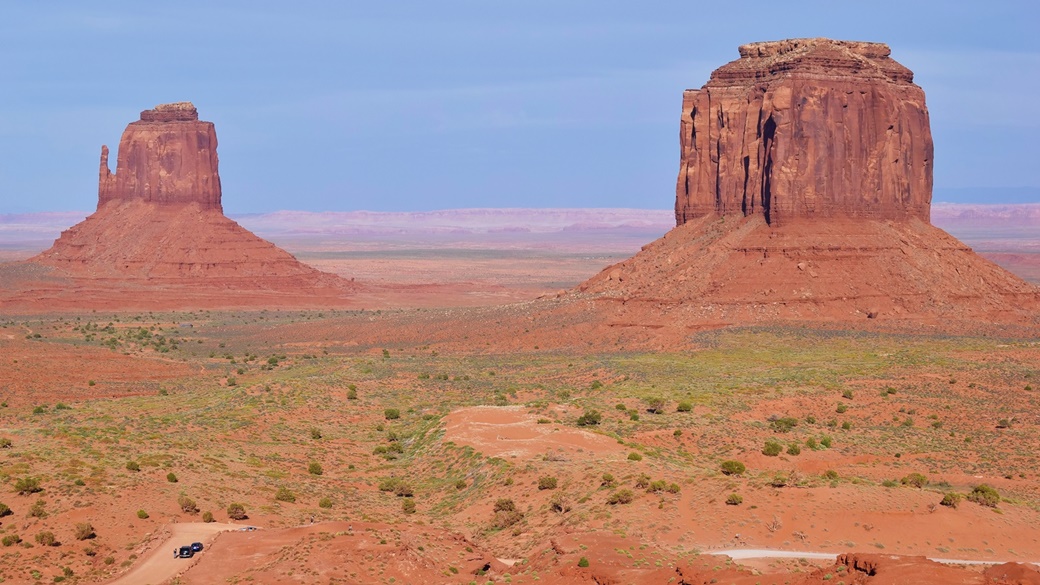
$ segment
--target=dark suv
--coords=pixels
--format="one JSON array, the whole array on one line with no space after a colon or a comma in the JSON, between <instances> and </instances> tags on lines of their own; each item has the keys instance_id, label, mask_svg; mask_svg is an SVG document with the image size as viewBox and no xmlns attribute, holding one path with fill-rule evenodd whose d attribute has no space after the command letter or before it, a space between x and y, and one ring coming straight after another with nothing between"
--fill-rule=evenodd
<instances>
[{"instance_id":1,"label":"dark suv","mask_svg":"<svg viewBox=\"0 0 1040 585\"><path fill-rule=\"evenodd\" d=\"M195 552L191 546L181 546L178 550L178 558L190 558L194 556Z\"/></svg>"},{"instance_id":2,"label":"dark suv","mask_svg":"<svg viewBox=\"0 0 1040 585\"><path fill-rule=\"evenodd\" d=\"M199 552L203 550L203 544L200 542L195 542L190 545L191 550L194 552Z\"/></svg>"}]
</instances>

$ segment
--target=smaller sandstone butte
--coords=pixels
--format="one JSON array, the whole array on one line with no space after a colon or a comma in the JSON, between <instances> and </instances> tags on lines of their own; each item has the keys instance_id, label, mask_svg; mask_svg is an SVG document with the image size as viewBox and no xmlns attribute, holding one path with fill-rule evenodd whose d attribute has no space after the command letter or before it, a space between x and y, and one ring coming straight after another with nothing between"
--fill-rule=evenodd
<instances>
[{"instance_id":1,"label":"smaller sandstone butte","mask_svg":"<svg viewBox=\"0 0 1040 585\"><path fill-rule=\"evenodd\" d=\"M97 210L82 222L64 231L49 249L23 263L3 269L5 285L0 292L0 306L10 309L48 310L70 308L147 309L221 307L289 307L350 305L349 297L359 288L353 283L303 264L289 253L260 238L223 215L214 123L199 120L196 108L186 101L141 111L140 120L129 124L121 137L115 175L108 168L108 149L102 146Z\"/></svg>"},{"instance_id":2,"label":"smaller sandstone butte","mask_svg":"<svg viewBox=\"0 0 1040 585\"><path fill-rule=\"evenodd\" d=\"M803 218L852 217L899 220L913 217L928 222L932 185L932 141L923 89L913 83L913 72L891 59L889 46L880 43L839 41L817 38L753 43L739 47L740 58L717 69L701 89L684 92L680 133L681 157L675 208L677 225L710 214L762 214L772 226Z\"/></svg>"},{"instance_id":3,"label":"smaller sandstone butte","mask_svg":"<svg viewBox=\"0 0 1040 585\"><path fill-rule=\"evenodd\" d=\"M218 174L217 139L213 123L199 120L196 108L189 102L158 105L155 109L141 111L140 120L129 124L120 139L116 171L114 175L109 170L107 146L102 146L100 167L98 209L111 201L129 201L133 200L165 204L197 203L200 208L221 210L221 186Z\"/></svg>"}]
</instances>

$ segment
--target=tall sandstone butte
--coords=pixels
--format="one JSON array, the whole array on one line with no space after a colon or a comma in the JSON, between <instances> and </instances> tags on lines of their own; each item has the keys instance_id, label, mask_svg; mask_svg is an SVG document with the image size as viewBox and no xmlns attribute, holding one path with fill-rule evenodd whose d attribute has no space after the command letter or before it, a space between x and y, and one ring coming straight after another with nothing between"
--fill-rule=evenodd
<instances>
[{"instance_id":1,"label":"tall sandstone butte","mask_svg":"<svg viewBox=\"0 0 1040 585\"><path fill-rule=\"evenodd\" d=\"M913 72L890 58L890 49L886 44L816 38L753 43L739 47L740 58L715 70L703 88L684 92L680 134L681 158L675 209L677 225L710 214L762 214L771 225L815 217L855 217L898 220L913 217L929 222L932 181L932 141L923 89L913 83Z\"/></svg>"},{"instance_id":2,"label":"tall sandstone butte","mask_svg":"<svg viewBox=\"0 0 1040 585\"><path fill-rule=\"evenodd\" d=\"M110 202L135 200L165 204L197 203L201 208L221 210L221 186L218 173L217 140L214 123L199 120L196 108L189 101L160 105L153 109L141 112L140 120L129 124L123 134L119 145L116 174L112 174L108 166L108 146L102 146L100 167L98 208Z\"/></svg>"},{"instance_id":3,"label":"tall sandstone butte","mask_svg":"<svg viewBox=\"0 0 1040 585\"><path fill-rule=\"evenodd\" d=\"M948 328L998 322L1037 329L1040 324L1040 290L976 255L970 248L929 223L933 148L923 90L912 82L913 73L892 59L885 44L817 39L795 39L740 46L741 58L716 69L702 89L684 92L680 134L681 156L675 204L676 228L629 259L608 268L579 287L599 308L594 317L619 332L658 328L683 333L689 328L756 322L890 320Z\"/></svg>"}]
</instances>

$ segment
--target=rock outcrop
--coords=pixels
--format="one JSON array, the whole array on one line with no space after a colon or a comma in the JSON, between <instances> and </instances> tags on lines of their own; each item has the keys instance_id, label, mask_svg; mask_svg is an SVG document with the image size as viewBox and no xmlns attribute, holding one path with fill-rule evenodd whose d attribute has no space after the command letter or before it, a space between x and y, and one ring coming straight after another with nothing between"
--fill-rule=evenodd
<instances>
[{"instance_id":1,"label":"rock outcrop","mask_svg":"<svg viewBox=\"0 0 1040 585\"><path fill-rule=\"evenodd\" d=\"M218 173L217 138L213 123L199 120L196 108L189 102L158 105L155 109L141 111L140 120L129 124L121 137L115 175L110 172L108 161L109 151L107 146L102 146L99 176L98 208L112 201L139 201L163 204L175 204L197 203L201 208L221 210L221 186Z\"/></svg>"},{"instance_id":2,"label":"rock outcrop","mask_svg":"<svg viewBox=\"0 0 1040 585\"><path fill-rule=\"evenodd\" d=\"M352 282L305 265L290 254L250 232L223 215L214 124L198 120L197 110L190 102L160 105L141 113L140 120L129 124L121 138L116 174L109 172L107 147L102 147L97 210L82 222L64 231L51 247L9 274L8 280L21 282L14 294L0 295L0 307L45 306L51 309L91 307L130 309L223 307L346 306L359 287Z\"/></svg>"},{"instance_id":3,"label":"rock outcrop","mask_svg":"<svg viewBox=\"0 0 1040 585\"><path fill-rule=\"evenodd\" d=\"M804 218L843 217L928 220L932 185L932 142L923 89L913 83L913 72L891 59L889 46L879 43L837 41L826 39L796 39L782 41L753 43L739 47L740 58L715 70L706 86L684 92L680 134L681 156L675 208L677 225L710 214L763 215L772 226Z\"/></svg>"},{"instance_id":4,"label":"rock outcrop","mask_svg":"<svg viewBox=\"0 0 1040 585\"><path fill-rule=\"evenodd\" d=\"M740 46L741 58L715 70L703 89L684 92L680 138L681 158L675 205L677 227L630 259L609 267L577 289L598 306L596 318L617 329L634 327L676 329L776 321L896 322L968 328L987 323L1013 324L1036 330L1040 325L1040 290L975 254L970 248L929 223L932 180L932 143L923 90L912 83L913 73L890 58L886 44L814 39L799 39Z\"/></svg>"}]
</instances>

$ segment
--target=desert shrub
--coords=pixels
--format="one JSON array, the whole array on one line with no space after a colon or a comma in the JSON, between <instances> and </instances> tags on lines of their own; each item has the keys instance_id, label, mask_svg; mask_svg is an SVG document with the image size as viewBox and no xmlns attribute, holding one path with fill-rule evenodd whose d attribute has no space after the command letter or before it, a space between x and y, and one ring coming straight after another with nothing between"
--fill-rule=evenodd
<instances>
[{"instance_id":1,"label":"desert shrub","mask_svg":"<svg viewBox=\"0 0 1040 585\"><path fill-rule=\"evenodd\" d=\"M827 449L831 448L832 444L832 439L829 435L824 435L820 440L820 444L823 448L827 448Z\"/></svg>"},{"instance_id":2,"label":"desert shrub","mask_svg":"<svg viewBox=\"0 0 1040 585\"><path fill-rule=\"evenodd\" d=\"M21 542L22 539L16 534L5 535L0 541L0 545L1 544L6 547L12 546Z\"/></svg>"},{"instance_id":3,"label":"desert shrub","mask_svg":"<svg viewBox=\"0 0 1040 585\"><path fill-rule=\"evenodd\" d=\"M733 460L725 460L720 465L720 469L723 474L728 475L739 475L745 472L746 466L741 462Z\"/></svg>"},{"instance_id":4,"label":"desert shrub","mask_svg":"<svg viewBox=\"0 0 1040 585\"><path fill-rule=\"evenodd\" d=\"M325 509L331 509L333 506L333 502L331 498L327 497L323 497L318 501L318 506Z\"/></svg>"},{"instance_id":5,"label":"desert shrub","mask_svg":"<svg viewBox=\"0 0 1040 585\"><path fill-rule=\"evenodd\" d=\"M228 506L227 510L227 514L230 519L237 520L243 520L248 518L245 509L243 505L239 503L233 503Z\"/></svg>"},{"instance_id":6,"label":"desert shrub","mask_svg":"<svg viewBox=\"0 0 1040 585\"><path fill-rule=\"evenodd\" d=\"M414 491L413 487L409 484L405 482L401 482L396 485L394 491L395 495L399 497L410 497L414 496Z\"/></svg>"},{"instance_id":7,"label":"desert shrub","mask_svg":"<svg viewBox=\"0 0 1040 585\"><path fill-rule=\"evenodd\" d=\"M550 500L550 509L555 512L560 513L565 513L570 511L571 507L563 493L557 491Z\"/></svg>"},{"instance_id":8,"label":"desert shrub","mask_svg":"<svg viewBox=\"0 0 1040 585\"><path fill-rule=\"evenodd\" d=\"M400 419L400 413L399 409L393 408L388 408L384 410L384 415L385 419L390 420Z\"/></svg>"},{"instance_id":9,"label":"desert shrub","mask_svg":"<svg viewBox=\"0 0 1040 585\"><path fill-rule=\"evenodd\" d=\"M614 492L607 498L607 504L614 505L631 503L634 499L634 495L632 491L627 489L623 489Z\"/></svg>"},{"instance_id":10,"label":"desert shrub","mask_svg":"<svg viewBox=\"0 0 1040 585\"><path fill-rule=\"evenodd\" d=\"M458 479L454 484L455 489L458 490L462 490L469 486L468 485L466 481L463 479Z\"/></svg>"},{"instance_id":11,"label":"desert shrub","mask_svg":"<svg viewBox=\"0 0 1040 585\"><path fill-rule=\"evenodd\" d=\"M0 437L0 448L11 448L13 444L13 443L11 439L6 437L2 437L1 439Z\"/></svg>"},{"instance_id":12,"label":"desert shrub","mask_svg":"<svg viewBox=\"0 0 1040 585\"><path fill-rule=\"evenodd\" d=\"M658 493L665 490L667 487L667 482L664 480L656 480L651 482L646 488L648 492L653 493Z\"/></svg>"},{"instance_id":13,"label":"desert shrub","mask_svg":"<svg viewBox=\"0 0 1040 585\"><path fill-rule=\"evenodd\" d=\"M896 487L900 484L894 480L888 479L884 480L883 480L881 485L884 487L891 488Z\"/></svg>"},{"instance_id":14,"label":"desert shrub","mask_svg":"<svg viewBox=\"0 0 1040 585\"><path fill-rule=\"evenodd\" d=\"M770 419L770 428L777 432L789 432L796 426L798 422L796 418L792 417L776 417Z\"/></svg>"},{"instance_id":15,"label":"desert shrub","mask_svg":"<svg viewBox=\"0 0 1040 585\"><path fill-rule=\"evenodd\" d=\"M520 511L501 511L495 513L492 524L495 529L502 529L511 526L523 519L523 515Z\"/></svg>"},{"instance_id":16,"label":"desert shrub","mask_svg":"<svg viewBox=\"0 0 1040 585\"><path fill-rule=\"evenodd\" d=\"M807 424L816 424L817 421L815 417L811 415L805 417L805 420Z\"/></svg>"},{"instance_id":17,"label":"desert shrub","mask_svg":"<svg viewBox=\"0 0 1040 585\"><path fill-rule=\"evenodd\" d=\"M824 478L830 480L836 480L839 478L839 474L833 470L826 470L823 475Z\"/></svg>"},{"instance_id":18,"label":"desert shrub","mask_svg":"<svg viewBox=\"0 0 1040 585\"><path fill-rule=\"evenodd\" d=\"M28 495L42 491L39 479L34 477L26 477L24 478L19 478L15 483L15 490L20 495Z\"/></svg>"},{"instance_id":19,"label":"desert shrub","mask_svg":"<svg viewBox=\"0 0 1040 585\"><path fill-rule=\"evenodd\" d=\"M836 408L836 412L840 414L845 413L848 409L847 405L843 403L839 403Z\"/></svg>"},{"instance_id":20,"label":"desert shrub","mask_svg":"<svg viewBox=\"0 0 1040 585\"><path fill-rule=\"evenodd\" d=\"M48 515L45 509L45 501L42 499L38 499L35 503L31 505L28 514L29 517L44 518Z\"/></svg>"},{"instance_id":21,"label":"desert shrub","mask_svg":"<svg viewBox=\"0 0 1040 585\"><path fill-rule=\"evenodd\" d=\"M539 490L550 490L556 488L558 482L556 477L550 476L543 476L539 478L537 486Z\"/></svg>"},{"instance_id":22,"label":"desert shrub","mask_svg":"<svg viewBox=\"0 0 1040 585\"><path fill-rule=\"evenodd\" d=\"M941 502L940 500L940 505L950 507L956 509L959 505L964 496L961 494L953 492L948 492L943 495Z\"/></svg>"},{"instance_id":23,"label":"desert shrub","mask_svg":"<svg viewBox=\"0 0 1040 585\"><path fill-rule=\"evenodd\" d=\"M496 500L493 508L494 512L511 512L516 511L516 506L512 499L505 498L501 498Z\"/></svg>"},{"instance_id":24,"label":"desert shrub","mask_svg":"<svg viewBox=\"0 0 1040 585\"><path fill-rule=\"evenodd\" d=\"M6 504L0 503L0 517L4 517L13 514L12 510Z\"/></svg>"},{"instance_id":25,"label":"desert shrub","mask_svg":"<svg viewBox=\"0 0 1040 585\"><path fill-rule=\"evenodd\" d=\"M1011 424L1010 420L1006 418L1001 418L997 423L996 427L999 429L1005 429L1010 428Z\"/></svg>"},{"instance_id":26,"label":"desert shrub","mask_svg":"<svg viewBox=\"0 0 1040 585\"><path fill-rule=\"evenodd\" d=\"M593 390L601 389L603 387L603 383L602 382L598 380L594 380L590 385L590 389Z\"/></svg>"},{"instance_id":27,"label":"desert shrub","mask_svg":"<svg viewBox=\"0 0 1040 585\"><path fill-rule=\"evenodd\" d=\"M348 386L347 399L350 400L358 400L358 395L356 387L353 383Z\"/></svg>"},{"instance_id":28,"label":"desert shrub","mask_svg":"<svg viewBox=\"0 0 1040 585\"><path fill-rule=\"evenodd\" d=\"M148 513L143 509L139 509L136 513L136 516L140 519L146 519L150 517Z\"/></svg>"},{"instance_id":29,"label":"desert shrub","mask_svg":"<svg viewBox=\"0 0 1040 585\"><path fill-rule=\"evenodd\" d=\"M617 487L618 483L614 476L609 473L603 473L601 480L601 487L610 488Z\"/></svg>"},{"instance_id":30,"label":"desert shrub","mask_svg":"<svg viewBox=\"0 0 1040 585\"><path fill-rule=\"evenodd\" d=\"M322 434L321 430L313 426L310 430L310 435L313 440L317 440L321 439L323 435Z\"/></svg>"},{"instance_id":31,"label":"desert shrub","mask_svg":"<svg viewBox=\"0 0 1040 585\"><path fill-rule=\"evenodd\" d=\"M655 414L659 414L664 412L666 402L664 398L655 396L644 399L647 407L647 412Z\"/></svg>"},{"instance_id":32,"label":"desert shrub","mask_svg":"<svg viewBox=\"0 0 1040 585\"><path fill-rule=\"evenodd\" d=\"M681 488L678 484L673 482L674 483L670 483L666 489L669 493L676 494L680 492Z\"/></svg>"},{"instance_id":33,"label":"desert shrub","mask_svg":"<svg viewBox=\"0 0 1040 585\"><path fill-rule=\"evenodd\" d=\"M75 538L80 541L95 538L96 534L93 526L88 522L76 523L74 534Z\"/></svg>"},{"instance_id":34,"label":"desert shrub","mask_svg":"<svg viewBox=\"0 0 1040 585\"><path fill-rule=\"evenodd\" d=\"M192 499L184 495L179 496L177 501L179 506L184 513L194 514L199 512L196 502Z\"/></svg>"},{"instance_id":35,"label":"desert shrub","mask_svg":"<svg viewBox=\"0 0 1040 585\"><path fill-rule=\"evenodd\" d=\"M405 498L402 502L402 509L403 513L408 514L414 514L416 511L416 506L415 502L413 498Z\"/></svg>"},{"instance_id":36,"label":"desert shrub","mask_svg":"<svg viewBox=\"0 0 1040 585\"><path fill-rule=\"evenodd\" d=\"M42 546L55 546L57 542L56 538L53 532L47 531L42 531L35 536L36 542Z\"/></svg>"},{"instance_id":37,"label":"desert shrub","mask_svg":"<svg viewBox=\"0 0 1040 585\"><path fill-rule=\"evenodd\" d=\"M172 472L171 472L167 474L167 481L171 483L176 483L179 481L176 475Z\"/></svg>"},{"instance_id":38,"label":"desert shrub","mask_svg":"<svg viewBox=\"0 0 1040 585\"><path fill-rule=\"evenodd\" d=\"M627 411L627 408L625 404L621 403L617 403L614 408L619 411Z\"/></svg>"},{"instance_id":39,"label":"desert shrub","mask_svg":"<svg viewBox=\"0 0 1040 585\"><path fill-rule=\"evenodd\" d=\"M230 387L236 386L237 385L237 381L235 377L228 377L226 380L226 385Z\"/></svg>"},{"instance_id":40,"label":"desert shrub","mask_svg":"<svg viewBox=\"0 0 1040 585\"><path fill-rule=\"evenodd\" d=\"M579 559L578 563L578 567L585 568L589 567L590 564L587 558L583 556Z\"/></svg>"},{"instance_id":41,"label":"desert shrub","mask_svg":"<svg viewBox=\"0 0 1040 585\"><path fill-rule=\"evenodd\" d=\"M308 472L313 475L319 475L319 476L323 474L323 469L321 465L317 462L311 462L308 466Z\"/></svg>"},{"instance_id":42,"label":"desert shrub","mask_svg":"<svg viewBox=\"0 0 1040 585\"><path fill-rule=\"evenodd\" d=\"M577 420L577 426L591 426L598 425L602 419L602 414L596 410L588 409Z\"/></svg>"},{"instance_id":43,"label":"desert shrub","mask_svg":"<svg viewBox=\"0 0 1040 585\"><path fill-rule=\"evenodd\" d=\"M211 511L205 511L202 515L202 521L206 523L210 523L215 521L213 514Z\"/></svg>"},{"instance_id":44,"label":"desert shrub","mask_svg":"<svg viewBox=\"0 0 1040 585\"><path fill-rule=\"evenodd\" d=\"M140 466L137 462L133 461L128 461L124 467L129 471L136 472L140 472Z\"/></svg>"},{"instance_id":45,"label":"desert shrub","mask_svg":"<svg viewBox=\"0 0 1040 585\"><path fill-rule=\"evenodd\" d=\"M914 472L905 476L900 480L901 484L918 488L922 488L928 484L928 480L927 477L920 473Z\"/></svg>"},{"instance_id":46,"label":"desert shrub","mask_svg":"<svg viewBox=\"0 0 1040 585\"><path fill-rule=\"evenodd\" d=\"M853 399L853 391L850 389L845 389L842 394L842 397L849 400Z\"/></svg>"},{"instance_id":47,"label":"desert shrub","mask_svg":"<svg viewBox=\"0 0 1040 585\"><path fill-rule=\"evenodd\" d=\"M691 412L693 407L692 403L686 401L682 401L678 403L677 408L676 407L677 412Z\"/></svg>"},{"instance_id":48,"label":"desert shrub","mask_svg":"<svg viewBox=\"0 0 1040 585\"><path fill-rule=\"evenodd\" d=\"M772 478L769 483L772 487L776 488L780 488L784 487L788 485L788 478L785 474L781 473L776 473Z\"/></svg>"},{"instance_id":49,"label":"desert shrub","mask_svg":"<svg viewBox=\"0 0 1040 585\"><path fill-rule=\"evenodd\" d=\"M276 492L274 498L278 501L292 503L296 501L296 496L289 488L285 486L280 486Z\"/></svg>"},{"instance_id":50,"label":"desert shrub","mask_svg":"<svg viewBox=\"0 0 1040 585\"><path fill-rule=\"evenodd\" d=\"M633 461L640 461L643 459L642 455L637 452L630 452L627 457L628 460Z\"/></svg>"},{"instance_id":51,"label":"desert shrub","mask_svg":"<svg viewBox=\"0 0 1040 585\"><path fill-rule=\"evenodd\" d=\"M674 438L679 439L680 438L682 434L682 430L678 429L675 429L673 433L673 437L676 437Z\"/></svg>"},{"instance_id":52,"label":"desert shrub","mask_svg":"<svg viewBox=\"0 0 1040 585\"><path fill-rule=\"evenodd\" d=\"M739 505L743 503L743 498L740 494L732 493L727 497L726 502L727 505Z\"/></svg>"},{"instance_id":53,"label":"desert shrub","mask_svg":"<svg viewBox=\"0 0 1040 585\"><path fill-rule=\"evenodd\" d=\"M814 437L809 437L805 443L806 447L812 450L819 450L819 445Z\"/></svg>"},{"instance_id":54,"label":"desert shrub","mask_svg":"<svg viewBox=\"0 0 1040 585\"><path fill-rule=\"evenodd\" d=\"M967 497L968 500L985 506L996 507L1000 502L1000 496L997 490L987 484L981 484L973 488Z\"/></svg>"},{"instance_id":55,"label":"desert shrub","mask_svg":"<svg viewBox=\"0 0 1040 585\"><path fill-rule=\"evenodd\" d=\"M643 489L647 488L650 484L651 480L650 476L645 474L640 474L640 476L635 480L634 485L637 488Z\"/></svg>"},{"instance_id":56,"label":"desert shrub","mask_svg":"<svg viewBox=\"0 0 1040 585\"><path fill-rule=\"evenodd\" d=\"M844 421L841 426L842 430L846 430L846 431L851 429L851 423L848 421Z\"/></svg>"},{"instance_id":57,"label":"desert shrub","mask_svg":"<svg viewBox=\"0 0 1040 585\"><path fill-rule=\"evenodd\" d=\"M767 440L762 450L762 454L768 456L774 457L779 455L783 451L782 445L778 442L771 440Z\"/></svg>"},{"instance_id":58,"label":"desert shrub","mask_svg":"<svg viewBox=\"0 0 1040 585\"><path fill-rule=\"evenodd\" d=\"M395 477L390 477L392 478L387 478L381 481L378 486L378 490L385 492L393 492L398 486L401 482L401 480Z\"/></svg>"},{"instance_id":59,"label":"desert shrub","mask_svg":"<svg viewBox=\"0 0 1040 585\"><path fill-rule=\"evenodd\" d=\"M373 450L373 454L378 455L382 455L388 453L388 449L387 446L383 445L377 445Z\"/></svg>"},{"instance_id":60,"label":"desert shrub","mask_svg":"<svg viewBox=\"0 0 1040 585\"><path fill-rule=\"evenodd\" d=\"M629 419L632 421L639 421L640 417L638 412L634 410L630 411L629 412Z\"/></svg>"}]
</instances>

